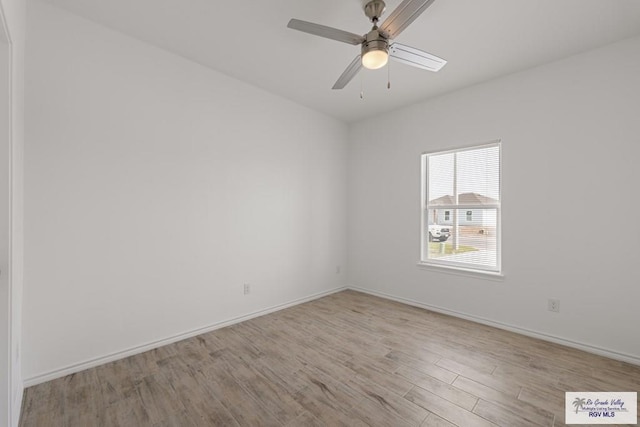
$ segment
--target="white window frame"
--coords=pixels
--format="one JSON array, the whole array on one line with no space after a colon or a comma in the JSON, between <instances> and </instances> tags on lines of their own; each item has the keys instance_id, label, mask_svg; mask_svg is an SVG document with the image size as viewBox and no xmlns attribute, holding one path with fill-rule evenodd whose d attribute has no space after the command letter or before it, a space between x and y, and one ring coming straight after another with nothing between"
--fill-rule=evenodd
<instances>
[{"instance_id":1,"label":"white window frame","mask_svg":"<svg viewBox=\"0 0 640 427\"><path fill-rule=\"evenodd\" d=\"M423 152L421 156L421 182L420 239L420 260L417 265L424 267L432 267L449 269L462 272L479 273L483 275L503 276L502 265L501 223L502 185L502 147L501 140L496 140L488 143L459 147L454 149ZM494 204L477 205L473 204L443 205L432 206L428 205L428 156L439 155L485 148L498 147L499 151L499 202ZM482 209L496 209L496 267L490 267L474 264L456 262L447 260L429 259L425 250L428 239L427 237L428 223L425 219L429 216L424 213L429 209L465 210Z\"/></svg>"}]
</instances>

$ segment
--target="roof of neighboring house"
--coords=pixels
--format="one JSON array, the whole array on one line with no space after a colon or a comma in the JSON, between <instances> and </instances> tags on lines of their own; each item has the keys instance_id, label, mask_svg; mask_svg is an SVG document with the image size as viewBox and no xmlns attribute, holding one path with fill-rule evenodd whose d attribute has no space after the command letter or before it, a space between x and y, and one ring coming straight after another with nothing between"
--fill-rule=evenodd
<instances>
[{"instance_id":1,"label":"roof of neighboring house","mask_svg":"<svg viewBox=\"0 0 640 427\"><path fill-rule=\"evenodd\" d=\"M465 205L480 205L495 204L499 202L495 199L480 194L474 193L463 193L458 195L458 204ZM443 205L450 206L455 204L454 196L446 195L429 201L429 205Z\"/></svg>"}]
</instances>

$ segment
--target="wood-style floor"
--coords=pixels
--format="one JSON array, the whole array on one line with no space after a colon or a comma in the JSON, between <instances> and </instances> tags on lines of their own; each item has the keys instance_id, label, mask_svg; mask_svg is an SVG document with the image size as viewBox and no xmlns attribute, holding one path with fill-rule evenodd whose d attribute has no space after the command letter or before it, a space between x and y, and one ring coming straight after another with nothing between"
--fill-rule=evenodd
<instances>
[{"instance_id":1,"label":"wood-style floor","mask_svg":"<svg viewBox=\"0 0 640 427\"><path fill-rule=\"evenodd\" d=\"M20 426L31 426L342 426L560 426L564 425L564 391L640 391L640 367L352 291L340 293L26 389Z\"/></svg>"}]
</instances>

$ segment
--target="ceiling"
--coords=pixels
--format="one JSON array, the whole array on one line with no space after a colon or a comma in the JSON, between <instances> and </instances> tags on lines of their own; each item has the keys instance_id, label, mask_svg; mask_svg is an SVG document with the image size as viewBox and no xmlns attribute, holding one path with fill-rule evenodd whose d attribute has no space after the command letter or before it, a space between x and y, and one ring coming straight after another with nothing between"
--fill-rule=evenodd
<instances>
[{"instance_id":1,"label":"ceiling","mask_svg":"<svg viewBox=\"0 0 640 427\"><path fill-rule=\"evenodd\" d=\"M439 73L433 73L391 61L390 69L391 89L387 89L387 69L364 70L344 90L331 90L334 82L359 52L359 47L321 38L286 28L288 21L293 17L361 34L369 32L371 25L362 10L364 0L257 0L251 1L183 0L44 0L50 3L248 83L344 121L353 122L500 76L516 72L640 34L640 0L437 0L397 38L398 42L424 50L446 59L448 63ZM399 4L401 0L387 0L387 10L382 20Z\"/></svg>"}]
</instances>

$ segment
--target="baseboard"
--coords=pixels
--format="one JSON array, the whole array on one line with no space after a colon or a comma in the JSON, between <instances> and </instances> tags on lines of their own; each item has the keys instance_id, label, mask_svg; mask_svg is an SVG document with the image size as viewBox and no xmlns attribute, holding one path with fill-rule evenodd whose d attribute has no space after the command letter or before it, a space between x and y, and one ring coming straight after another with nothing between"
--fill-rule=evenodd
<instances>
[{"instance_id":1,"label":"baseboard","mask_svg":"<svg viewBox=\"0 0 640 427\"><path fill-rule=\"evenodd\" d=\"M333 289L294 300L223 321L179 334L160 340L147 343L100 357L91 359L48 372L29 377L24 380L24 388L42 383L74 373L141 353L160 347L218 329L281 310L330 295L348 289L345 287L339 287Z\"/></svg>"},{"instance_id":2,"label":"baseboard","mask_svg":"<svg viewBox=\"0 0 640 427\"><path fill-rule=\"evenodd\" d=\"M480 317L428 304L413 300L363 288L347 285L348 289L417 307L436 312L468 320L485 325L494 327L527 336L581 350L598 355L640 366L640 357L603 348L567 339L553 335L532 330Z\"/></svg>"}]
</instances>

